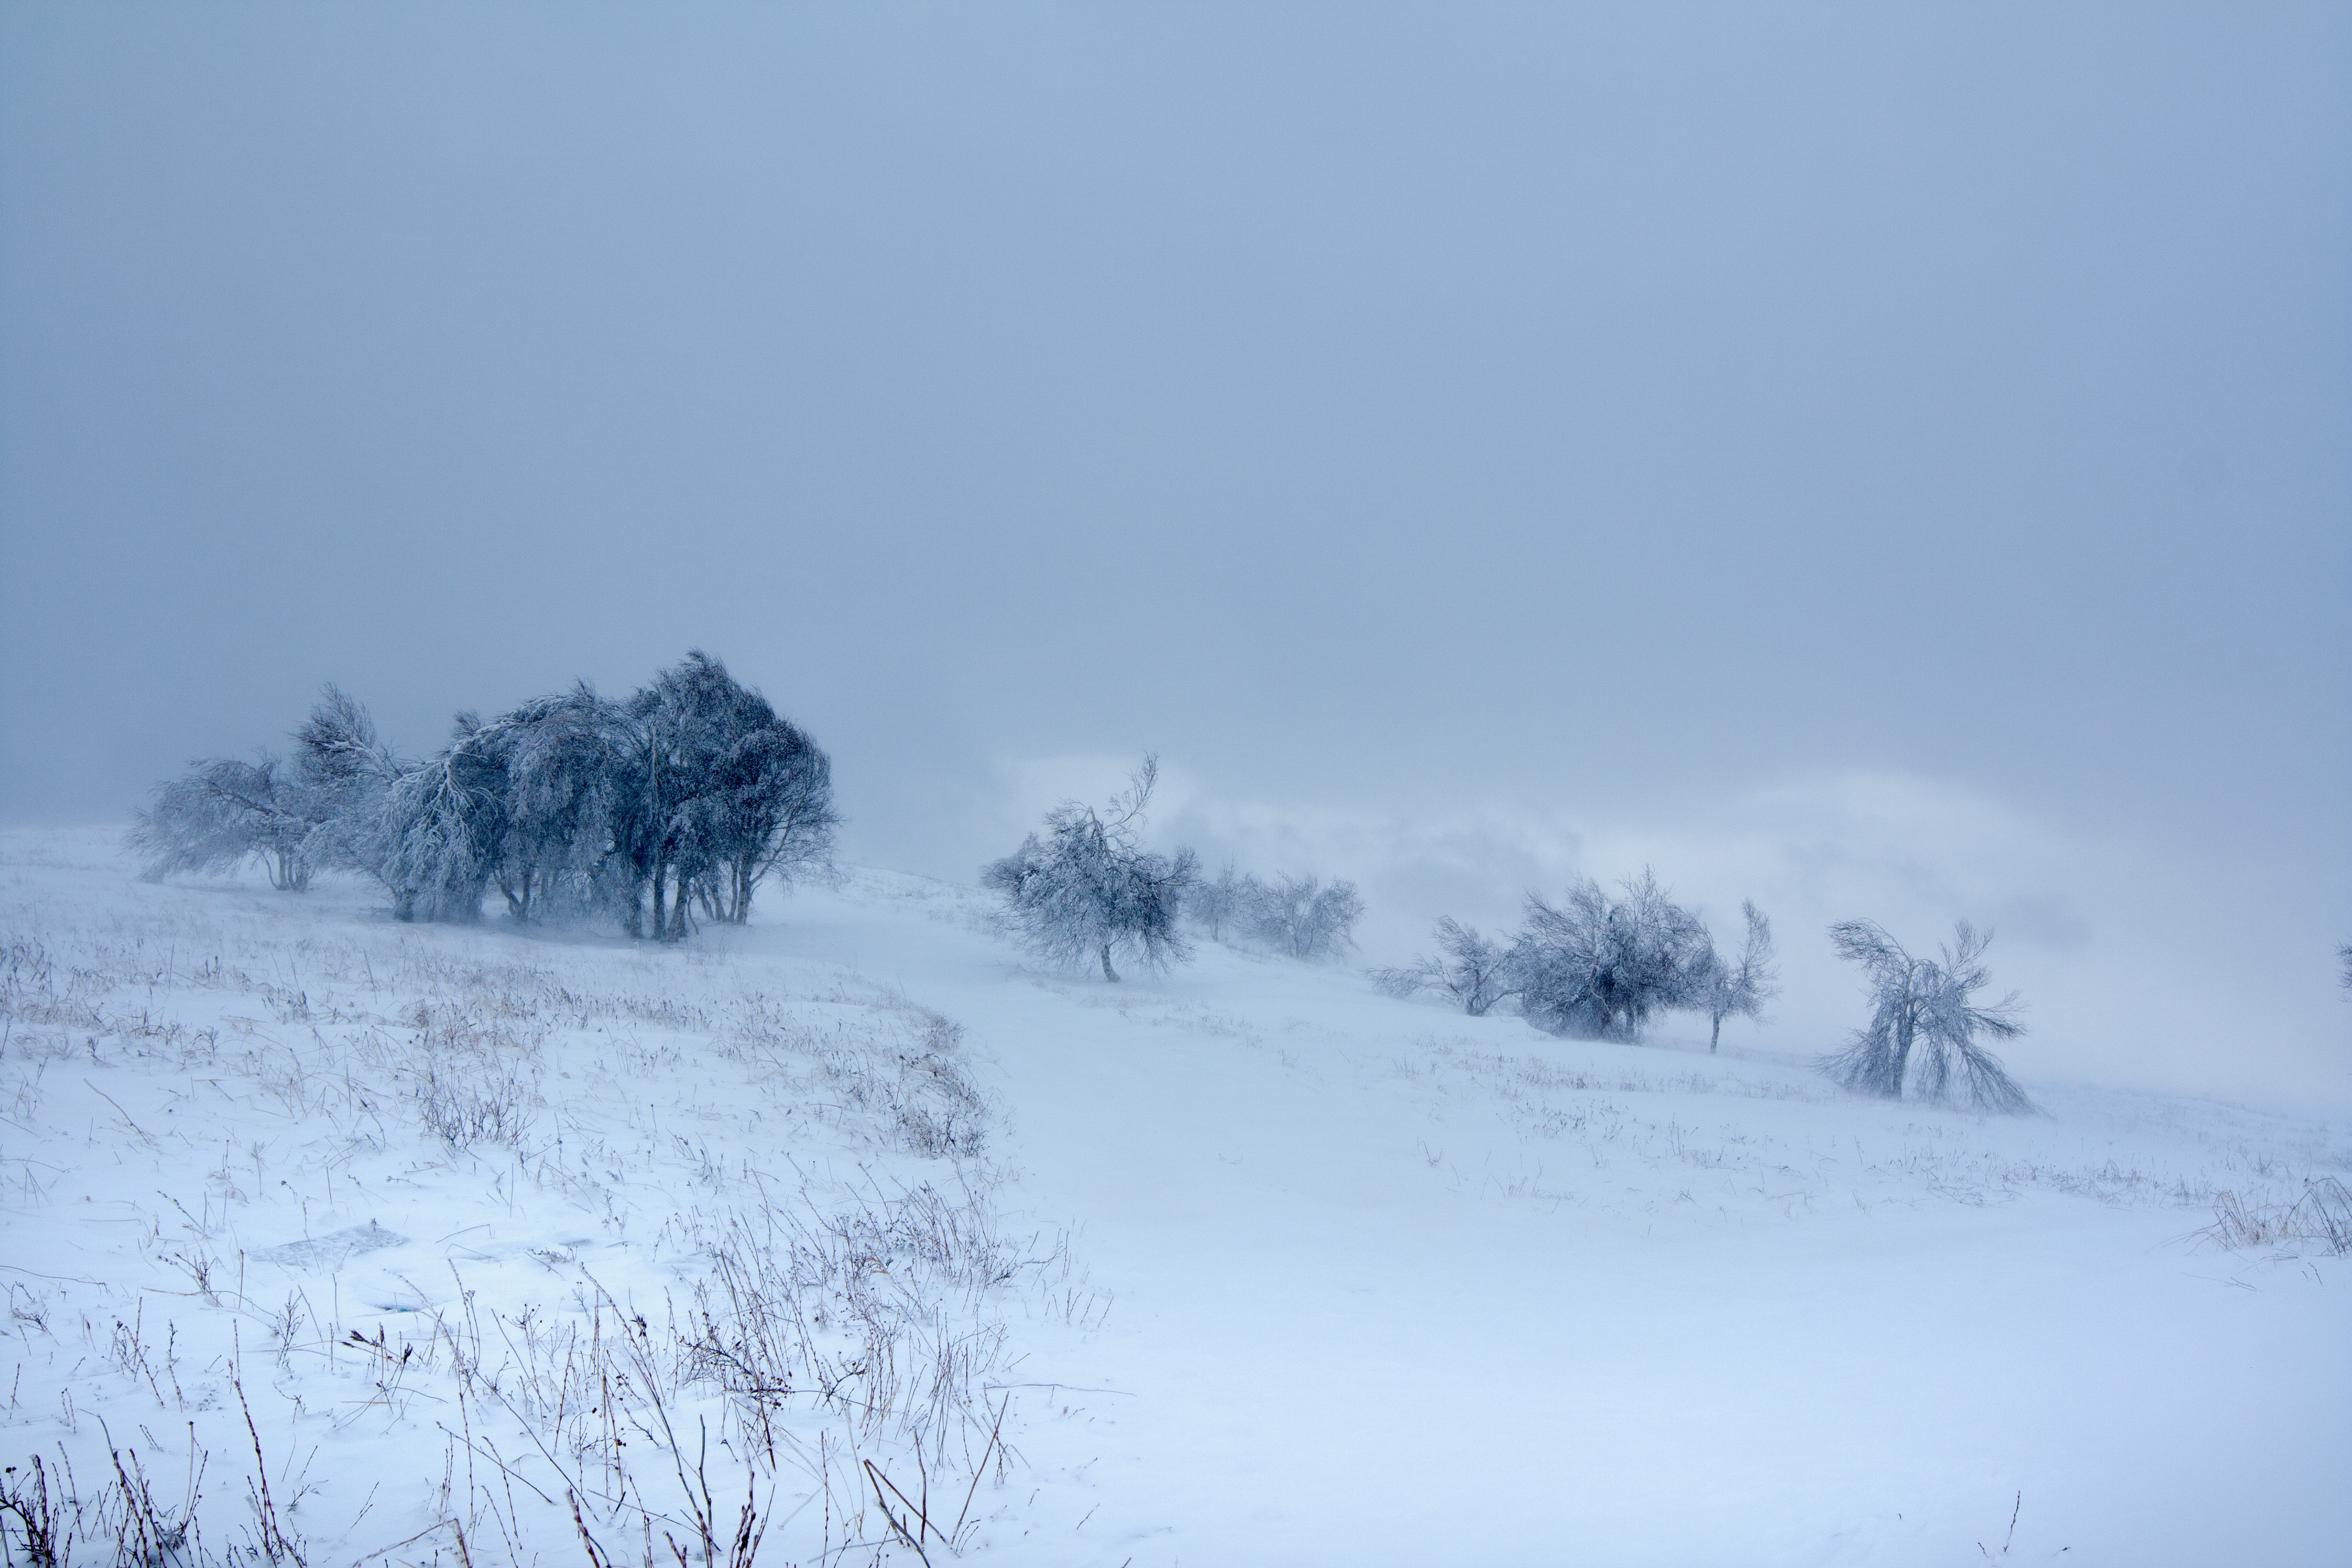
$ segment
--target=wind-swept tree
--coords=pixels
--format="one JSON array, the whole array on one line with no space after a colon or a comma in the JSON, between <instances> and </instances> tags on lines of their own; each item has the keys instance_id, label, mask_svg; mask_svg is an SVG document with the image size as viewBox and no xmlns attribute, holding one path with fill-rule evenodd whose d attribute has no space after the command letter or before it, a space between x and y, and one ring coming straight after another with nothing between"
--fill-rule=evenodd
<instances>
[{"instance_id":1,"label":"wind-swept tree","mask_svg":"<svg viewBox=\"0 0 2352 1568\"><path fill-rule=\"evenodd\" d=\"M229 869L251 858L264 864L274 888L285 891L306 890L313 871L305 847L322 813L322 801L306 786L299 770L273 754L253 763L223 758L196 762L182 777L157 784L152 806L137 813L126 843L142 858L144 874L151 881L173 872Z\"/></svg>"},{"instance_id":2,"label":"wind-swept tree","mask_svg":"<svg viewBox=\"0 0 2352 1568\"><path fill-rule=\"evenodd\" d=\"M331 682L325 685L305 722L294 732L297 763L307 786L327 799L323 820L329 824L351 822L364 815L363 808L369 797L381 793L397 769L397 760L381 742L366 707Z\"/></svg>"},{"instance_id":3,"label":"wind-swept tree","mask_svg":"<svg viewBox=\"0 0 2352 1568\"><path fill-rule=\"evenodd\" d=\"M635 792L620 837L634 886L651 895L651 935L677 939L685 934L698 898L709 918L741 923L759 881L771 873L786 878L829 863L837 815L833 808L829 759L805 735L777 715L764 698L735 682L719 661L694 649L680 664L661 673L624 705L633 737L629 766ZM628 925L638 931L639 897L632 894Z\"/></svg>"},{"instance_id":4,"label":"wind-swept tree","mask_svg":"<svg viewBox=\"0 0 2352 1568\"><path fill-rule=\"evenodd\" d=\"M1509 955L1508 966L1517 980L1528 1021L1551 1033L1580 1037L1634 1040L1656 1012L1696 1005L1710 970L1713 945L1702 922L1671 901L1648 869L1622 884L1622 897L1612 898L1591 878L1579 881L1558 906L1530 894L1526 923Z\"/></svg>"},{"instance_id":5,"label":"wind-swept tree","mask_svg":"<svg viewBox=\"0 0 2352 1568\"><path fill-rule=\"evenodd\" d=\"M1130 953L1144 966L1158 969L1190 959L1192 951L1178 929L1178 916L1187 891L1197 880L1196 862L1191 851L1180 849L1172 858L1146 851L1139 846L1139 826L1157 779L1156 757L1147 756L1125 793L1114 797L1102 813L1079 802L1066 802L1046 816L1044 837L1032 833L1016 853L989 865L982 872L983 885L1004 895L1012 923L1023 941L1042 958L1073 966L1097 959L1106 980L1118 983L1114 952Z\"/></svg>"},{"instance_id":6,"label":"wind-swept tree","mask_svg":"<svg viewBox=\"0 0 2352 1568\"><path fill-rule=\"evenodd\" d=\"M1393 995L1403 997L1433 991L1451 996L1469 1016L1484 1016L1496 1004L1517 991L1506 948L1450 916L1439 919L1433 931L1440 952L1402 968L1376 970L1372 976L1375 985Z\"/></svg>"},{"instance_id":7,"label":"wind-swept tree","mask_svg":"<svg viewBox=\"0 0 2352 1568\"><path fill-rule=\"evenodd\" d=\"M1721 1024L1729 1016L1760 1019L1764 1004L1779 994L1778 973L1773 964L1774 951L1769 919L1749 900L1741 906L1746 929L1742 947L1737 960L1724 961L1710 946L1706 969L1698 991L1698 1002L1711 1017L1710 1053L1717 1051Z\"/></svg>"},{"instance_id":8,"label":"wind-swept tree","mask_svg":"<svg viewBox=\"0 0 2352 1568\"><path fill-rule=\"evenodd\" d=\"M506 829L494 875L512 918L523 921L573 915L622 900L622 884L614 848L622 797L632 776L626 764L632 733L619 706L604 700L583 681L568 693L530 700L499 721L494 742L506 768Z\"/></svg>"},{"instance_id":9,"label":"wind-swept tree","mask_svg":"<svg viewBox=\"0 0 2352 1568\"><path fill-rule=\"evenodd\" d=\"M2032 1102L1979 1040L2015 1038L2024 1031L2015 1018L2021 1006L2014 993L1987 1006L1971 999L1990 982L1980 959L1993 935L1959 921L1952 942L1942 945L1936 960L1913 955L1874 921L1851 920L1831 927L1830 936L1840 957L1862 965L1870 993L1872 1017L1843 1050L1826 1059L1825 1068L1842 1083L1855 1091L1899 1100L1908 1085L1921 1099L1950 1100L1958 1090L1979 1109L2013 1113L2029 1112Z\"/></svg>"},{"instance_id":10,"label":"wind-swept tree","mask_svg":"<svg viewBox=\"0 0 2352 1568\"><path fill-rule=\"evenodd\" d=\"M697 886L709 917L739 925L746 922L757 886L771 874L787 884L801 875L829 868L839 816L833 806L829 758L806 735L777 714L760 693L738 688L739 698L728 718L728 729L713 758L702 830L709 840L711 868Z\"/></svg>"},{"instance_id":11,"label":"wind-swept tree","mask_svg":"<svg viewBox=\"0 0 2352 1568\"><path fill-rule=\"evenodd\" d=\"M717 662L695 650L677 667L661 672L623 705L631 727L631 753L626 762L632 796L622 848L633 887L650 894L650 937L677 940L686 935L692 883L716 862L709 826L712 762L724 744L726 713L734 699L733 684ZM644 913L639 892L631 893L626 923L632 934L639 934Z\"/></svg>"},{"instance_id":12,"label":"wind-swept tree","mask_svg":"<svg viewBox=\"0 0 2352 1568\"><path fill-rule=\"evenodd\" d=\"M376 872L393 892L397 919L467 924L479 920L482 901L506 847L509 801L502 729L463 712L455 721L451 740L431 757L401 766L392 781L378 841L382 851Z\"/></svg>"},{"instance_id":13,"label":"wind-swept tree","mask_svg":"<svg viewBox=\"0 0 2352 1568\"><path fill-rule=\"evenodd\" d=\"M365 707L331 683L295 737L302 776L328 808L308 844L314 863L373 875L386 887L397 919L464 923L479 919L482 900L494 876L507 887L510 907L519 900L513 884L513 857L529 854L514 835L512 755L525 725L513 715L486 722L471 712L457 715L449 742L425 760L401 759L380 741Z\"/></svg>"},{"instance_id":14,"label":"wind-swept tree","mask_svg":"<svg viewBox=\"0 0 2352 1568\"><path fill-rule=\"evenodd\" d=\"M294 736L297 770L320 804L320 819L306 843L306 855L316 868L358 871L380 879L393 895L395 914L411 919L413 900L404 898L394 872L393 790L408 765L382 742L365 706L330 682Z\"/></svg>"},{"instance_id":15,"label":"wind-swept tree","mask_svg":"<svg viewBox=\"0 0 2352 1568\"><path fill-rule=\"evenodd\" d=\"M1254 874L1239 873L1229 864L1214 879L1196 878L1185 896L1183 915L1213 940L1234 940L1307 962L1333 957L1355 945L1352 932L1365 908L1354 883L1342 879L1325 886L1318 877L1284 875L1270 884Z\"/></svg>"}]
</instances>

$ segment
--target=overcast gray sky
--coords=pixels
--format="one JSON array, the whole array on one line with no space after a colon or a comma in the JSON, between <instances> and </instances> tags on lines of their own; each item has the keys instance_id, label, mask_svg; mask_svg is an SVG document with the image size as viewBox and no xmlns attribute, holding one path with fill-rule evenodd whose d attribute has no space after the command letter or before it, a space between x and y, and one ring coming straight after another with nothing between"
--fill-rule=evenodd
<instances>
[{"instance_id":1,"label":"overcast gray sky","mask_svg":"<svg viewBox=\"0 0 2352 1568\"><path fill-rule=\"evenodd\" d=\"M2330 957L2352 923L2352 13L2340 6L28 6L0 9L0 817L114 821L187 757L275 743L326 678L362 694L403 744L576 676L623 690L691 644L719 653L832 750L857 859L965 879L1043 805L1156 748L1171 768L1168 826L1216 852L1359 875L1375 896L1367 947L1391 957L1443 909L1502 920L1528 882L1657 868L1719 916L1747 889L1779 896L1793 973L1783 1044L1853 1011L1818 921L1880 910L1921 940L1960 913L2000 921L2056 1060L2162 1059L2179 1081L2352 1088L2352 1024Z\"/></svg>"}]
</instances>

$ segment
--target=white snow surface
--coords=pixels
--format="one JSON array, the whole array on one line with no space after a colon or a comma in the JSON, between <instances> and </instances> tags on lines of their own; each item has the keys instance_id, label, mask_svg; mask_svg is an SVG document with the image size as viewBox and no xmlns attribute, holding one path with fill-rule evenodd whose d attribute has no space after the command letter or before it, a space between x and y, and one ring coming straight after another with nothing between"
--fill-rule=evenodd
<instances>
[{"instance_id":1,"label":"white snow surface","mask_svg":"<svg viewBox=\"0 0 2352 1568\"><path fill-rule=\"evenodd\" d=\"M0 1184L9 1305L5 1463L65 1457L86 1500L131 1451L170 1513L199 1449L204 1550L269 1555L248 1485L257 1439L279 1519L313 1567L384 1562L526 1565L582 1561L567 1487L612 1563L673 1561L700 1463L725 1548L748 1488L767 1527L759 1563L1896 1564L2017 1560L2137 1565L2352 1562L2352 1268L2308 1239L2222 1244L2215 1205L2276 1217L2317 1178L2352 1176L2352 1128L2214 1103L2037 1081L2031 1035L2006 1055L2046 1114L2011 1120L1845 1096L1807 1065L1828 1042L1745 1031L1717 1057L1672 1026L1642 1046L1567 1041L1376 994L1360 974L1202 945L1197 963L1120 984L1040 971L1005 942L979 891L877 870L761 901L752 922L665 948L580 933L397 925L358 882L286 896L248 879L140 883L106 832L0 834ZM907 1494L912 1547L884 1519L862 1460Z\"/></svg>"}]
</instances>

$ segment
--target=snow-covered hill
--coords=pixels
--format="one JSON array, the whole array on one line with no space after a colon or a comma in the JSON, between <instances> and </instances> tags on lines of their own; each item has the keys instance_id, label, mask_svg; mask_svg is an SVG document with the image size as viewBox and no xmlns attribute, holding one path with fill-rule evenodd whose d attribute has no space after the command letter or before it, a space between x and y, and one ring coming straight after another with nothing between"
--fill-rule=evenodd
<instances>
[{"instance_id":1,"label":"snow-covered hill","mask_svg":"<svg viewBox=\"0 0 2352 1568\"><path fill-rule=\"evenodd\" d=\"M1569 1042L1376 994L1360 976L1205 946L1197 964L1119 986L1035 971L997 936L980 894L919 879L862 871L672 949L573 934L395 925L357 883L290 897L238 880L145 886L98 832L0 836L0 1192L5 1192L9 1496L80 1530L77 1561L196 1519L200 1554L311 1563L646 1563L718 1561L1083 1563L2338 1563L2352 1553L2352 1271L2309 1232L2308 1181L2352 1176L2352 1130L2211 1104L2036 1083L2030 1038L2011 1058L2049 1114L2011 1121L1847 1098L1803 1065L1824 1040L1714 1057L1670 1033L1643 1047Z\"/></svg>"}]
</instances>

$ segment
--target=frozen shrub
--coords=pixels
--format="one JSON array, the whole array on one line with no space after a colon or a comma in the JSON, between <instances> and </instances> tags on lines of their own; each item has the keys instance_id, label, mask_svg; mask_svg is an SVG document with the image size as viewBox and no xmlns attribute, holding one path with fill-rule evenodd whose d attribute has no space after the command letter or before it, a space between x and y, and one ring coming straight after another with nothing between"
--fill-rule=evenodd
<instances>
[{"instance_id":1,"label":"frozen shrub","mask_svg":"<svg viewBox=\"0 0 2352 1568\"><path fill-rule=\"evenodd\" d=\"M1517 989L1506 948L1450 916L1440 919L1433 929L1440 952L1402 968L1376 970L1372 975L1375 985L1390 994L1403 998L1431 991L1451 996L1469 1016L1481 1016Z\"/></svg>"},{"instance_id":2,"label":"frozen shrub","mask_svg":"<svg viewBox=\"0 0 2352 1568\"><path fill-rule=\"evenodd\" d=\"M480 1143L518 1147L527 1132L530 1119L525 1106L530 1090L525 1081L512 1071L468 1072L444 1063L433 1063L425 1068L415 1091L421 1121L453 1151L462 1151Z\"/></svg>"},{"instance_id":3,"label":"frozen shrub","mask_svg":"<svg viewBox=\"0 0 2352 1568\"><path fill-rule=\"evenodd\" d=\"M1701 921L1668 899L1649 870L1622 885L1622 896L1612 898L1591 878L1574 884L1558 906L1530 894L1527 921L1507 961L1529 1023L1554 1034L1587 1038L1637 1039L1644 1024L1658 1011L1697 1005L1716 962L1712 942Z\"/></svg>"}]
</instances>

